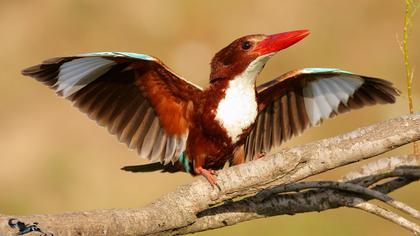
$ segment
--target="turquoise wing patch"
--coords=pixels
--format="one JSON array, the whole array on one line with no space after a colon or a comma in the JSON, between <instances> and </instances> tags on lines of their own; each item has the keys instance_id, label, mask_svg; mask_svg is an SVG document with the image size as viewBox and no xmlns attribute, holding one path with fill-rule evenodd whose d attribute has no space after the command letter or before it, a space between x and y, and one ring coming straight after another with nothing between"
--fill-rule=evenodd
<instances>
[{"instance_id":1,"label":"turquoise wing patch","mask_svg":"<svg viewBox=\"0 0 420 236\"><path fill-rule=\"evenodd\" d=\"M186 157L185 152L182 152L179 157L178 159L181 164L183 165L185 172L190 173L191 173L191 169L188 159Z\"/></svg>"}]
</instances>

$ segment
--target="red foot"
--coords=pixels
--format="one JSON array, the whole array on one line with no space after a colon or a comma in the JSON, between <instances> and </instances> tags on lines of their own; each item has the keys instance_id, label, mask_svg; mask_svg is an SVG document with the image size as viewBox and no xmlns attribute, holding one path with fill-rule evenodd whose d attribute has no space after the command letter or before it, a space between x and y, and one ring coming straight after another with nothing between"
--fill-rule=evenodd
<instances>
[{"instance_id":1,"label":"red foot","mask_svg":"<svg viewBox=\"0 0 420 236\"><path fill-rule=\"evenodd\" d=\"M255 159L259 159L265 156L266 156L266 152L259 152L261 153L257 153L255 156Z\"/></svg>"},{"instance_id":2,"label":"red foot","mask_svg":"<svg viewBox=\"0 0 420 236\"><path fill-rule=\"evenodd\" d=\"M209 182L212 186L216 186L220 188L217 183L217 180L215 176L216 175L216 171L214 170L208 169L210 170L205 169L201 167L197 167L195 170L196 174L199 174L205 177Z\"/></svg>"}]
</instances>

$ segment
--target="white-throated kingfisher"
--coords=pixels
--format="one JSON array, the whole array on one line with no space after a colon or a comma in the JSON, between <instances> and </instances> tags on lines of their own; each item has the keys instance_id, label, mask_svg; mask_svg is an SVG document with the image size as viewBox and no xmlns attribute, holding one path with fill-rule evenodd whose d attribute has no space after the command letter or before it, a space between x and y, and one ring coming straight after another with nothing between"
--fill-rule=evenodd
<instances>
[{"instance_id":1,"label":"white-throated kingfisher","mask_svg":"<svg viewBox=\"0 0 420 236\"><path fill-rule=\"evenodd\" d=\"M101 125L107 127L110 133L117 135L119 140L138 152L139 156L157 163L139 167L140 171L159 169L170 171L184 171L196 175L203 175L213 186L217 183L214 171L221 168L228 162L232 165L240 164L272 149L311 126L317 125L326 119L349 110L379 103L394 103L399 92L388 81L354 74L343 70L327 68L308 68L292 71L257 87L256 79L266 63L277 52L298 42L309 34L309 30L298 30L270 35L251 35L239 38L217 53L211 61L210 85L203 89L177 75L158 59L148 55L123 52L101 52L49 59L40 64L25 69L22 73L34 78L55 90L58 94L70 100L82 111ZM136 171L137 168L127 167L126 170Z\"/></svg>"}]
</instances>

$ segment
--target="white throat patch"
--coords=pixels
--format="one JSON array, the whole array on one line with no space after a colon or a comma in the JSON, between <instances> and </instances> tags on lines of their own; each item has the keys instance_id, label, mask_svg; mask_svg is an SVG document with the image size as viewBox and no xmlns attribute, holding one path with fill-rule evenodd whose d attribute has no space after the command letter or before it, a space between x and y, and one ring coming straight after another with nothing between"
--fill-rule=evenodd
<instances>
[{"instance_id":1,"label":"white throat patch","mask_svg":"<svg viewBox=\"0 0 420 236\"><path fill-rule=\"evenodd\" d=\"M243 133L243 129L247 128L254 123L258 113L254 87L256 78L267 61L275 53L271 53L257 58L249 64L244 72L236 76L233 80L229 81L228 87L226 89L224 98L220 102L216 110L216 119L226 130L233 144L239 140L239 136Z\"/></svg>"}]
</instances>

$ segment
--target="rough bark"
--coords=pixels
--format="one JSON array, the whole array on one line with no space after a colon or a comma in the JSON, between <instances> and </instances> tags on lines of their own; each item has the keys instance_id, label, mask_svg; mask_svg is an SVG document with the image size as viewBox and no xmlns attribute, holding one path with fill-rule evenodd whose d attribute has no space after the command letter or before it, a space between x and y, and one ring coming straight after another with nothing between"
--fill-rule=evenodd
<instances>
[{"instance_id":1,"label":"rough bark","mask_svg":"<svg viewBox=\"0 0 420 236\"><path fill-rule=\"evenodd\" d=\"M304 204L304 210L293 207L293 202L306 201L312 198L304 199L276 195L269 199L270 203L261 203L256 204L249 202L249 206L240 205L249 209L225 212L221 214L212 214L212 223L203 216L203 211L215 209L211 207L236 198L250 196L267 188L284 184L294 183L307 177L351 163L375 156L400 146L420 139L420 113L412 115L400 117L363 128L354 131L343 135L283 150L255 161L219 171L217 176L221 191L216 188L212 188L204 178L199 178L191 184L181 186L176 190L163 196L154 202L142 208L124 209L111 209L81 212L45 215L13 216L0 215L0 235L12 235L16 233L16 229L11 229L7 223L10 218L16 218L26 223L39 222L39 227L56 235L128 235L171 234L193 232L233 224L247 220L281 214L291 214L307 211L317 211L342 206L332 199L317 198L313 200L323 202L319 205ZM266 214L266 205L270 207L274 201L280 202L284 201L291 207L287 208L273 208L272 213ZM338 190L325 189L320 191L333 191L335 197L342 200L341 195L347 196L352 194ZM239 218L234 222L223 220L224 214L230 214L228 219ZM410 183L416 179L407 177L403 182ZM385 193L403 186L394 187L386 189ZM221 206L230 209L229 203ZM275 199L280 196L285 199ZM237 200L234 204L242 203ZM412 157L417 161L419 157ZM242 214L240 217L234 214Z\"/></svg>"},{"instance_id":2,"label":"rough bark","mask_svg":"<svg viewBox=\"0 0 420 236\"><path fill-rule=\"evenodd\" d=\"M256 195L238 201L232 202L216 207L211 208L200 213L198 218L193 224L183 228L178 232L182 234L207 230L221 227L255 219L278 215L291 215L305 212L322 211L345 206L350 207L359 208L359 204L374 198L368 195L354 195L355 191L350 191L344 188L340 192L339 188L326 188L322 186L323 182L316 182L301 182L288 184L279 186L282 190L278 191L277 187L265 190ZM384 179L401 176L407 177L393 179L383 184L372 187L372 190L385 194L393 191L419 179L420 175L420 157L416 156L405 156L382 159L365 167L364 171L360 171L347 176L341 180L363 187L367 187ZM301 191L310 188L310 190L294 193L289 193L295 191ZM275 194L272 192L285 192L285 194ZM403 211L410 211L413 209L410 208ZM416 215L418 215L418 211L414 210ZM385 199L392 202L393 199Z\"/></svg>"}]
</instances>

